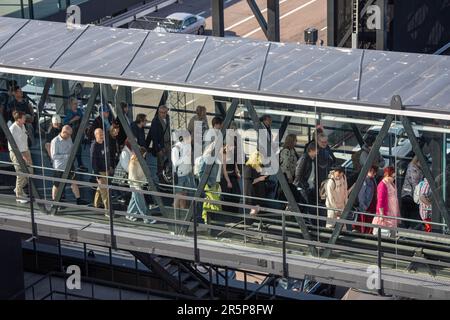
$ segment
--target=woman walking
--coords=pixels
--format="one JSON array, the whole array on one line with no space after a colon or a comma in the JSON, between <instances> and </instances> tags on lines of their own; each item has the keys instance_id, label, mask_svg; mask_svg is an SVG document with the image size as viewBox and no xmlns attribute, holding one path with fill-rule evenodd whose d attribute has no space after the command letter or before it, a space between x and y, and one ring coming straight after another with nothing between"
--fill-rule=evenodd
<instances>
[{"instance_id":1,"label":"woman walking","mask_svg":"<svg viewBox=\"0 0 450 320\"><path fill-rule=\"evenodd\" d=\"M382 227L397 228L399 222L396 218L400 217L399 202L398 204L397 190L394 183L395 179L395 170L393 166L385 167L382 181L378 184L377 191L377 201L376 216L373 221L373 224ZM391 229L381 229L381 233L386 236L391 236L395 234ZM379 229L374 227L373 234L376 235Z\"/></svg>"},{"instance_id":2,"label":"woman walking","mask_svg":"<svg viewBox=\"0 0 450 320\"><path fill-rule=\"evenodd\" d=\"M129 164L128 171L128 175L130 184L130 188L136 190L142 190L143 185L146 183L146 178L141 166L140 165L136 154L132 154ZM133 191L132 194L129 205L128 206L127 213L132 214L146 216L150 213L143 194L138 192ZM148 224L152 224L156 222L156 221L152 219L144 218L144 223ZM129 215L125 218L131 221L137 221L136 217ZM145 148L140 148L140 152L145 159L146 152Z\"/></svg>"}]
</instances>

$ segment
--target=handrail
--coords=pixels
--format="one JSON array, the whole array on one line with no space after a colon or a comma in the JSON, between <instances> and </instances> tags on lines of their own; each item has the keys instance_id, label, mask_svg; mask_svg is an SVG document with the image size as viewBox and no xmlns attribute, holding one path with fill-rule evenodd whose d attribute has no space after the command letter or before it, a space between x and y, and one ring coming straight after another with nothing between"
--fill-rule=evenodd
<instances>
[{"instance_id":1,"label":"handrail","mask_svg":"<svg viewBox=\"0 0 450 320\"><path fill-rule=\"evenodd\" d=\"M450 42L448 43L439 49L435 52L432 54L436 55L440 55L449 49L450 49Z\"/></svg>"}]
</instances>

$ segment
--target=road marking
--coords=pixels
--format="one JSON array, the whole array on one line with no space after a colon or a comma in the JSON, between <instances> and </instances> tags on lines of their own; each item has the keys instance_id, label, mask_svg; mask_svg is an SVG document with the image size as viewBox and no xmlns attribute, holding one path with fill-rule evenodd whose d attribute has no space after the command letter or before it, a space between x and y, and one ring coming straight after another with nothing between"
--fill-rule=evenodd
<instances>
[{"instance_id":1,"label":"road marking","mask_svg":"<svg viewBox=\"0 0 450 320\"><path fill-rule=\"evenodd\" d=\"M316 2L318 0L312 0L299 7L288 12L280 17L280 20L302 9ZM252 31L242 36L242 38L246 38L261 30L260 26Z\"/></svg>"},{"instance_id":2,"label":"road marking","mask_svg":"<svg viewBox=\"0 0 450 320\"><path fill-rule=\"evenodd\" d=\"M228 31L239 25L244 23L254 18L256 16L252 15L234 24L229 27L226 28L225 31ZM280 3L280 5L285 2L289 0L281 0ZM267 11L267 8L266 8L262 10L261 13L263 13ZM231 1L233 0L228 0Z\"/></svg>"},{"instance_id":3,"label":"road marking","mask_svg":"<svg viewBox=\"0 0 450 320\"><path fill-rule=\"evenodd\" d=\"M319 31L323 31L327 29L327 25L326 27L323 28Z\"/></svg>"},{"instance_id":4,"label":"road marking","mask_svg":"<svg viewBox=\"0 0 450 320\"><path fill-rule=\"evenodd\" d=\"M206 11L202 11L202 12L195 14L200 16L201 16L201 15L206 13Z\"/></svg>"}]
</instances>

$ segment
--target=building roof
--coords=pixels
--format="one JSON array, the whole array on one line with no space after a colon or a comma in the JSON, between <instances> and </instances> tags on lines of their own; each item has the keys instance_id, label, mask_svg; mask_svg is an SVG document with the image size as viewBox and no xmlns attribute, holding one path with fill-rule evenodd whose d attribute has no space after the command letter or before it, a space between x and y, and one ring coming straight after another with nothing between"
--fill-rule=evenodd
<instances>
[{"instance_id":1,"label":"building roof","mask_svg":"<svg viewBox=\"0 0 450 320\"><path fill-rule=\"evenodd\" d=\"M378 108L384 112L389 109L392 96L400 95L407 111L421 115L433 113L450 114L450 57L418 54L313 46L294 43L277 43L232 37L222 38L181 34L162 33L133 29L119 29L91 26L69 29L63 23L0 17L0 71L41 75L48 72L57 73L54 78L75 76L110 83L135 85L225 96L332 108L349 109L353 107Z\"/></svg>"}]
</instances>

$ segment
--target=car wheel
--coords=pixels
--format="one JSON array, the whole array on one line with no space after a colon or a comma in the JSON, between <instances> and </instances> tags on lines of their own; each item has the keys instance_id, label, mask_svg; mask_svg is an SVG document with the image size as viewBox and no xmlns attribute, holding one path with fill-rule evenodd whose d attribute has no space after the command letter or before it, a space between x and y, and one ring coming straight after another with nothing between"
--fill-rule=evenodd
<instances>
[{"instance_id":1,"label":"car wheel","mask_svg":"<svg viewBox=\"0 0 450 320\"><path fill-rule=\"evenodd\" d=\"M198 30L197 34L199 35L203 35L205 32L205 30L203 26L201 26Z\"/></svg>"}]
</instances>

